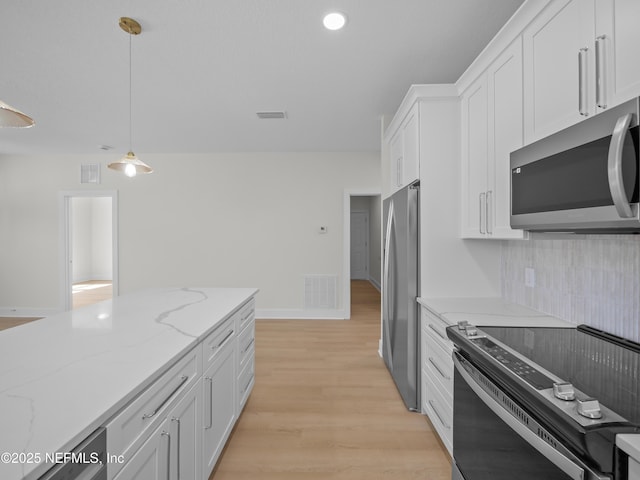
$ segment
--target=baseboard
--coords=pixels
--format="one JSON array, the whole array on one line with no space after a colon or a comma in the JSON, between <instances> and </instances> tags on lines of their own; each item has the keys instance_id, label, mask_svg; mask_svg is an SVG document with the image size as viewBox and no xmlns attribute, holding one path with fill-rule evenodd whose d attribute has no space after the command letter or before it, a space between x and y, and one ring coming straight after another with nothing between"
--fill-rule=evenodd
<instances>
[{"instance_id":1,"label":"baseboard","mask_svg":"<svg viewBox=\"0 0 640 480\"><path fill-rule=\"evenodd\" d=\"M371 278L369 278L369 282L380 292L381 292L381 285L375 279Z\"/></svg>"},{"instance_id":2,"label":"baseboard","mask_svg":"<svg viewBox=\"0 0 640 480\"><path fill-rule=\"evenodd\" d=\"M340 309L316 310L294 309L256 309L256 319L275 319L308 320L345 320L347 317L346 313Z\"/></svg>"},{"instance_id":3,"label":"baseboard","mask_svg":"<svg viewBox=\"0 0 640 480\"><path fill-rule=\"evenodd\" d=\"M54 315L63 311L61 309L51 308L30 308L8 307L0 307L0 317L23 317L27 318L36 317L46 317Z\"/></svg>"}]
</instances>

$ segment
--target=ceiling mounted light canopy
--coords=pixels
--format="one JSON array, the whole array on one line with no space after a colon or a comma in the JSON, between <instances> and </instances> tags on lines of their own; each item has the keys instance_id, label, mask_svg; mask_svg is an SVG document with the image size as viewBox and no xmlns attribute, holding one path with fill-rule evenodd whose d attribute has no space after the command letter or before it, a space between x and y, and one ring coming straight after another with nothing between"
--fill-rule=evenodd
<instances>
[{"instance_id":1,"label":"ceiling mounted light canopy","mask_svg":"<svg viewBox=\"0 0 640 480\"><path fill-rule=\"evenodd\" d=\"M33 126L35 122L31 117L1 101L0 102L0 127L27 128Z\"/></svg>"},{"instance_id":2,"label":"ceiling mounted light canopy","mask_svg":"<svg viewBox=\"0 0 640 480\"><path fill-rule=\"evenodd\" d=\"M108 164L108 168L117 171L122 172L129 177L133 177L139 174L153 173L153 169L148 165L142 161L133 153L132 142L132 56L131 39L133 35L139 35L142 30L140 25L136 20L126 17L121 17L119 21L119 25L122 30L129 34L129 149L128 153L119 160Z\"/></svg>"},{"instance_id":3,"label":"ceiling mounted light canopy","mask_svg":"<svg viewBox=\"0 0 640 480\"><path fill-rule=\"evenodd\" d=\"M331 12L324 16L323 20L323 24L327 30L340 30L345 26L346 22L346 17L343 13L337 12Z\"/></svg>"}]
</instances>

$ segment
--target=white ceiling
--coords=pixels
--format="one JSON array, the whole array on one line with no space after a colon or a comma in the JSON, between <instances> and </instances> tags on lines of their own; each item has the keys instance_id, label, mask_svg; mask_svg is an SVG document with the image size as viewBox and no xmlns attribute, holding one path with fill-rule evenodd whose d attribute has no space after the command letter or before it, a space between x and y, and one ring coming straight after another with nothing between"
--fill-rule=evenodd
<instances>
[{"instance_id":1,"label":"white ceiling","mask_svg":"<svg viewBox=\"0 0 640 480\"><path fill-rule=\"evenodd\" d=\"M31 129L0 129L0 153L98 153L102 144L124 153L128 148L128 92L129 36L117 26L120 16L130 16L141 22L143 34L132 38L133 60L133 147L136 153L193 153L239 151L378 151L380 142L380 114L393 114L411 84L454 82L520 5L520 0L49 0L2 0L0 38L0 99L32 116L37 124ZM335 8L348 14L347 28L337 32L325 31L321 22L323 14ZM286 110L287 120L257 120L256 111Z\"/></svg>"}]
</instances>

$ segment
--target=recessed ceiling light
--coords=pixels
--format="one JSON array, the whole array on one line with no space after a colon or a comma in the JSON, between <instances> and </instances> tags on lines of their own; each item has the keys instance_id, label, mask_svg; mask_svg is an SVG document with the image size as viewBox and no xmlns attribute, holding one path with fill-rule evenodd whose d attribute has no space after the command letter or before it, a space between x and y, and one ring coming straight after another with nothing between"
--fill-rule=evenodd
<instances>
[{"instance_id":1,"label":"recessed ceiling light","mask_svg":"<svg viewBox=\"0 0 640 480\"><path fill-rule=\"evenodd\" d=\"M326 15L323 20L324 27L330 30L338 30L344 27L346 23L346 16L339 12L333 12Z\"/></svg>"}]
</instances>

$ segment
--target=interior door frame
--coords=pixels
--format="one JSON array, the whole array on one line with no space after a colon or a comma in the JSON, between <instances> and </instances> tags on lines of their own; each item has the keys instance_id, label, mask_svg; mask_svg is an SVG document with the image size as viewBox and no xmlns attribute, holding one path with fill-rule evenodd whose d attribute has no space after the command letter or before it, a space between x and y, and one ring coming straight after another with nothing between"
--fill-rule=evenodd
<instances>
[{"instance_id":1,"label":"interior door frame","mask_svg":"<svg viewBox=\"0 0 640 480\"><path fill-rule=\"evenodd\" d=\"M342 296L343 302L343 319L351 319L351 304L350 285L351 281L350 266L350 225L351 197L363 196L370 197L381 197L381 190L356 190L346 189L343 194L343 271L342 275L343 281L343 292Z\"/></svg>"},{"instance_id":2,"label":"interior door frame","mask_svg":"<svg viewBox=\"0 0 640 480\"><path fill-rule=\"evenodd\" d=\"M59 208L60 256L60 278L59 282L60 288L60 304L64 312L72 309L72 265L71 230L72 226L71 209L71 200L76 197L110 197L112 204L112 283L113 297L117 296L119 291L118 270L119 261L118 248L118 192L114 190L80 190L76 191L61 191L59 195Z\"/></svg>"}]
</instances>

